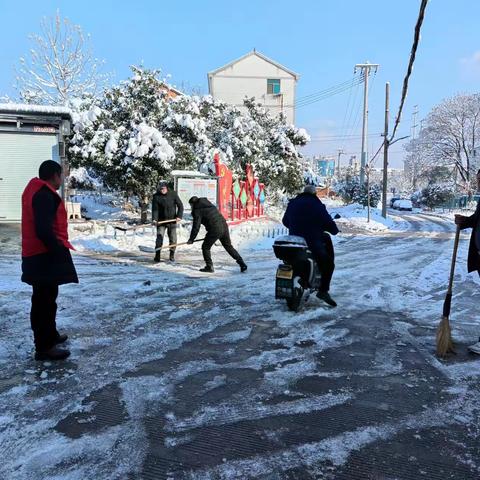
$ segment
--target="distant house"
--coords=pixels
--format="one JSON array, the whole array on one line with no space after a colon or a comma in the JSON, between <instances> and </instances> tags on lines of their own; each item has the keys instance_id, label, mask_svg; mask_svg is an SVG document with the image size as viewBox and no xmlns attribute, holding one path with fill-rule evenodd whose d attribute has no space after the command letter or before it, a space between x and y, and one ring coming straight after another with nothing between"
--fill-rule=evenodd
<instances>
[{"instance_id":1,"label":"distant house","mask_svg":"<svg viewBox=\"0 0 480 480\"><path fill-rule=\"evenodd\" d=\"M239 107L243 106L244 97L255 97L258 102L263 104L272 114L284 113L289 123L295 124L295 111L296 85L299 75L257 51L253 50L242 57L220 68L208 73L209 92L214 98Z\"/></svg>"},{"instance_id":2,"label":"distant house","mask_svg":"<svg viewBox=\"0 0 480 480\"><path fill-rule=\"evenodd\" d=\"M178 96L182 96L183 94L181 91L172 86L165 83L162 83L160 90L161 90L167 94L165 95L169 98L175 98Z\"/></svg>"}]
</instances>

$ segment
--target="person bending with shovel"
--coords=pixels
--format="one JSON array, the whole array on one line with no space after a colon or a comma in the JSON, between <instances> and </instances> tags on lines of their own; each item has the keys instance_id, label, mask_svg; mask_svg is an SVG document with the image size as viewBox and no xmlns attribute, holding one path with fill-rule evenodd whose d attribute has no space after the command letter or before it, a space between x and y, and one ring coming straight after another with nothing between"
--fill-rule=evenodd
<instances>
[{"instance_id":1,"label":"person bending with shovel","mask_svg":"<svg viewBox=\"0 0 480 480\"><path fill-rule=\"evenodd\" d=\"M217 208L206 198L200 198L193 196L189 201L191 208L193 223L190 237L187 244L193 244L198 234L202 224L205 226L207 233L202 245L202 251L206 266L200 269L201 272L213 273L214 271L211 253L211 248L218 239L229 255L237 262L240 267L241 272L247 271L247 265L237 251L232 245L228 228L226 221Z\"/></svg>"},{"instance_id":2,"label":"person bending with shovel","mask_svg":"<svg viewBox=\"0 0 480 480\"><path fill-rule=\"evenodd\" d=\"M470 240L467 265L468 271L470 273L476 270L480 276L480 202L478 202L476 210L472 216L455 215L455 223L459 228L461 230L468 228L472 228L472 232ZM470 351L477 354L480 354L480 338L479 342L469 347ZM480 170L479 170L476 177L477 181L478 191L480 191Z\"/></svg>"},{"instance_id":3,"label":"person bending with shovel","mask_svg":"<svg viewBox=\"0 0 480 480\"><path fill-rule=\"evenodd\" d=\"M152 221L157 227L157 232L154 261L158 263L161 259L160 254L163 243L164 236L167 231L168 234L170 246L177 244L177 224L182 220L184 207L178 195L175 191L169 191L167 182L160 182L157 191L153 196L152 203ZM175 247L171 247L169 260L173 262L175 259ZM170 224L165 222L171 220Z\"/></svg>"}]
</instances>

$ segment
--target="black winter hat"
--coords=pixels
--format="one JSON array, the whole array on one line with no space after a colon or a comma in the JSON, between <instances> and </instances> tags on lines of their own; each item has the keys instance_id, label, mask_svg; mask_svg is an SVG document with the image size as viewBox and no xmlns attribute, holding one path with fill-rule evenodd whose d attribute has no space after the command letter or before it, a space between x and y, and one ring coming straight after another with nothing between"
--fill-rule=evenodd
<instances>
[{"instance_id":1,"label":"black winter hat","mask_svg":"<svg viewBox=\"0 0 480 480\"><path fill-rule=\"evenodd\" d=\"M165 181L160 181L157 187L157 190L161 190L159 189L166 187L168 188L168 183Z\"/></svg>"},{"instance_id":2,"label":"black winter hat","mask_svg":"<svg viewBox=\"0 0 480 480\"><path fill-rule=\"evenodd\" d=\"M198 201L198 197L196 196L192 196L189 200L189 204L192 204L197 202Z\"/></svg>"}]
</instances>

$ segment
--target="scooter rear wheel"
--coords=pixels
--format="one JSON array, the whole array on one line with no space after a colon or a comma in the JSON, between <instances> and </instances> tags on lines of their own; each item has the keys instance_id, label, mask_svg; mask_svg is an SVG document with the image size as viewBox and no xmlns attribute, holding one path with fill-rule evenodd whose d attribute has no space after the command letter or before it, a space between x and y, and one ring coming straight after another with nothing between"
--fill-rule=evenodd
<instances>
[{"instance_id":1,"label":"scooter rear wheel","mask_svg":"<svg viewBox=\"0 0 480 480\"><path fill-rule=\"evenodd\" d=\"M303 287L298 286L294 288L293 293L293 297L291 298L286 299L287 306L289 310L296 312L299 310L304 291Z\"/></svg>"}]
</instances>

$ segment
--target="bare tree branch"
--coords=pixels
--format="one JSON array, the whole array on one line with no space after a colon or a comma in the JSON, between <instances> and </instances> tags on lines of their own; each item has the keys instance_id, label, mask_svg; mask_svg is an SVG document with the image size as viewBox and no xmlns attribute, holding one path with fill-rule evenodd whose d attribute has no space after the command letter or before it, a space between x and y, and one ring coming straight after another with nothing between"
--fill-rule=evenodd
<instances>
[{"instance_id":1,"label":"bare tree branch","mask_svg":"<svg viewBox=\"0 0 480 480\"><path fill-rule=\"evenodd\" d=\"M458 95L444 101L432 109L425 122L425 127L420 132L418 139L412 140L405 146L407 153L406 166L413 184L423 171L440 166L452 166L458 173L464 185L465 190L469 190L474 169L478 168L476 156L476 140L479 134L480 124L480 95Z\"/></svg>"},{"instance_id":2,"label":"bare tree branch","mask_svg":"<svg viewBox=\"0 0 480 480\"><path fill-rule=\"evenodd\" d=\"M19 93L21 100L28 103L68 104L73 98L98 95L109 83L110 75L99 73L103 64L94 57L89 41L89 36L85 37L80 26L74 24L66 18L62 18L58 12L53 18L43 18L40 27L40 33L31 35L30 39L33 45L28 58L20 58L17 68L16 82L15 86Z\"/></svg>"}]
</instances>

